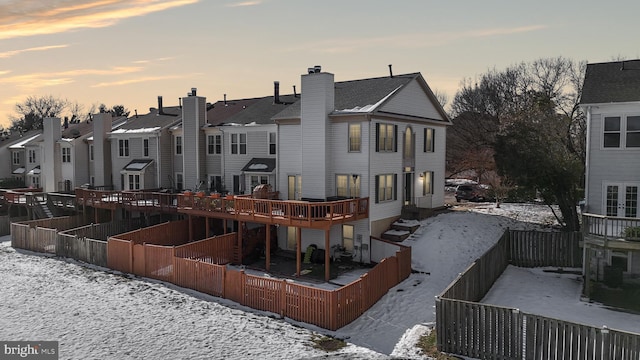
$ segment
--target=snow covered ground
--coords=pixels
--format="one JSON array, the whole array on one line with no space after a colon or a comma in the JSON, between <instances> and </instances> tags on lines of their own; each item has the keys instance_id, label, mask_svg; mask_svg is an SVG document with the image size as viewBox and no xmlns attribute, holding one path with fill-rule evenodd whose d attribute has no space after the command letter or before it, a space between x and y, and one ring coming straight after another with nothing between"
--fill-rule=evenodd
<instances>
[{"instance_id":1,"label":"snow covered ground","mask_svg":"<svg viewBox=\"0 0 640 360\"><path fill-rule=\"evenodd\" d=\"M464 211L454 211L421 221L420 229L402 243L412 247L414 274L394 288L375 305L354 322L333 333L310 325L276 319L273 315L246 308L232 302L163 283L85 266L72 262L12 249L8 237L0 238L0 340L60 340L61 358L78 359L94 358L107 359L185 358L196 359L291 359L321 357L328 354L312 347L311 339L319 333L345 339L350 345L336 353L331 353L331 358L358 359L385 359L391 356L406 358L423 358L414 344L435 320L435 297L470 264L494 244L507 228L524 229L548 227L555 219L545 206L505 204L498 210L493 204L475 204ZM575 278L566 280L574 286L558 285L562 291L534 289L531 294L512 290L513 284L529 284L531 274L540 275L529 270L513 272L511 266L485 300L501 305L516 307L528 312L537 312L528 305L543 304L540 293L544 295L545 308L557 306L561 313L570 313L579 306L559 307L563 302L575 305L579 300L579 291L575 292ZM609 327L624 330L623 324L629 316L625 314L622 319L612 318ZM583 304L589 309L600 308L593 304ZM348 276L340 281L348 282Z\"/></svg>"}]
</instances>

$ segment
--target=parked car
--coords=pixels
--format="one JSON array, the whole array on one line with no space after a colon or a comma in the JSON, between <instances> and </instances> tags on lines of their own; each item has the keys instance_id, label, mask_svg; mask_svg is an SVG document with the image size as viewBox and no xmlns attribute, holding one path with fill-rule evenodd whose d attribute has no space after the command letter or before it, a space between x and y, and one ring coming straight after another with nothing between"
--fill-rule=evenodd
<instances>
[{"instance_id":1,"label":"parked car","mask_svg":"<svg viewBox=\"0 0 640 360\"><path fill-rule=\"evenodd\" d=\"M466 184L468 185L460 185L456 188L455 195L456 201L459 202L462 200L475 201L488 201L489 199L486 194L486 190L480 186L476 185Z\"/></svg>"}]
</instances>

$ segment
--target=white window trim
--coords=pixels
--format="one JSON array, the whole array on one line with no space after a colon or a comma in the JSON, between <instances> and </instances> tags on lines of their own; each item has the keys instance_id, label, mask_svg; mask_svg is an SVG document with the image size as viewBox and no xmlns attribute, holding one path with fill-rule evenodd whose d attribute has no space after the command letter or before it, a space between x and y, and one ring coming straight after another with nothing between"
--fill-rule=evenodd
<instances>
[{"instance_id":1,"label":"white window trim","mask_svg":"<svg viewBox=\"0 0 640 360\"><path fill-rule=\"evenodd\" d=\"M150 157L151 152L150 149L150 142L149 138L142 138L142 156L145 157ZM145 150L145 141L147 145L146 148ZM145 155L145 151L146 149L146 153Z\"/></svg>"},{"instance_id":2,"label":"white window trim","mask_svg":"<svg viewBox=\"0 0 640 360\"><path fill-rule=\"evenodd\" d=\"M609 114L601 114L601 120L600 143L600 150L607 151L632 150L640 151L640 147L626 147L627 133L627 118L630 117L640 116L640 113L611 113ZM619 132L620 136L620 146L616 147L604 147L605 129L605 119L611 117L620 117L620 128Z\"/></svg>"},{"instance_id":3,"label":"white window trim","mask_svg":"<svg viewBox=\"0 0 640 360\"><path fill-rule=\"evenodd\" d=\"M348 135L347 133L348 141L348 152L354 153L358 153L362 151L362 127L361 123L349 123L347 129ZM357 126L358 128L358 148L354 150L352 150L352 145L351 128Z\"/></svg>"},{"instance_id":4,"label":"white window trim","mask_svg":"<svg viewBox=\"0 0 640 360\"><path fill-rule=\"evenodd\" d=\"M62 163L71 163L71 148L69 147L61 147L61 157ZM65 161L65 159L68 159L68 161Z\"/></svg>"},{"instance_id":5,"label":"white window trim","mask_svg":"<svg viewBox=\"0 0 640 360\"><path fill-rule=\"evenodd\" d=\"M94 144L89 144L89 161L92 162L94 161L95 155L95 151Z\"/></svg>"},{"instance_id":6,"label":"white window trim","mask_svg":"<svg viewBox=\"0 0 640 360\"><path fill-rule=\"evenodd\" d=\"M626 254L627 264L627 269L623 269L623 273L624 271L626 273L631 272L632 266L632 258L633 256L631 251L617 251L611 250L609 251L608 252L608 264L611 265L612 263L612 259L614 256L614 252L616 253L614 257L624 257L624 255L620 253L624 253Z\"/></svg>"},{"instance_id":7,"label":"white window trim","mask_svg":"<svg viewBox=\"0 0 640 360\"><path fill-rule=\"evenodd\" d=\"M183 155L184 149L184 143L182 135L177 135L175 136L174 153L176 155ZM179 143L178 145L178 139L180 139ZM178 150L178 149L180 149L179 153Z\"/></svg>"},{"instance_id":8,"label":"white window trim","mask_svg":"<svg viewBox=\"0 0 640 360\"><path fill-rule=\"evenodd\" d=\"M230 134L230 155L246 155L247 153L247 133L234 133ZM234 146L235 145L237 152L235 153L233 152ZM233 141L234 136L236 137L237 141L238 142ZM241 139L244 134L244 142L241 141ZM242 152L242 145L244 145L244 152Z\"/></svg>"},{"instance_id":9,"label":"white window trim","mask_svg":"<svg viewBox=\"0 0 640 360\"><path fill-rule=\"evenodd\" d=\"M277 155L278 149L278 143L277 132L273 131L271 132L267 132L267 141L268 147L267 151L268 155ZM275 150L272 154L271 149L271 145L273 145L275 146ZM271 134L274 134L274 142L271 142Z\"/></svg>"},{"instance_id":10,"label":"white window trim","mask_svg":"<svg viewBox=\"0 0 640 360\"><path fill-rule=\"evenodd\" d=\"M129 139L118 139L117 154L119 159L120 158L126 158L130 157L130 148ZM121 151L121 143L123 144L122 149L122 154Z\"/></svg>"},{"instance_id":11,"label":"white window trim","mask_svg":"<svg viewBox=\"0 0 640 360\"><path fill-rule=\"evenodd\" d=\"M206 155L211 156L216 155L220 155L222 152L223 147L222 146L222 135L220 134L208 134L206 138ZM209 152L210 146L214 147L213 148L213 152ZM220 147L220 151L216 150L219 145ZM212 139L212 141L209 140Z\"/></svg>"},{"instance_id":12,"label":"white window trim","mask_svg":"<svg viewBox=\"0 0 640 360\"><path fill-rule=\"evenodd\" d=\"M20 165L20 153L17 151L13 151L12 154L12 164L15 165Z\"/></svg>"}]
</instances>

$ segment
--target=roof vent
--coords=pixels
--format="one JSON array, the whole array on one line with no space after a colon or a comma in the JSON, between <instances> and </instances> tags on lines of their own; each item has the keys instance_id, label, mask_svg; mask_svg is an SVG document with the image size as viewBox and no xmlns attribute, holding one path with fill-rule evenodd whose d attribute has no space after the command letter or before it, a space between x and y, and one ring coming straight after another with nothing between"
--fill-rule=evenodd
<instances>
[{"instance_id":1,"label":"roof vent","mask_svg":"<svg viewBox=\"0 0 640 360\"><path fill-rule=\"evenodd\" d=\"M189 96L196 96L197 92L197 88L191 88L191 92L190 92Z\"/></svg>"},{"instance_id":2,"label":"roof vent","mask_svg":"<svg viewBox=\"0 0 640 360\"><path fill-rule=\"evenodd\" d=\"M314 72L316 73L320 73L321 71L321 66L319 65L315 65L314 68Z\"/></svg>"},{"instance_id":3,"label":"roof vent","mask_svg":"<svg viewBox=\"0 0 640 360\"><path fill-rule=\"evenodd\" d=\"M313 74L315 72L313 67L309 67L311 68L308 68L308 74Z\"/></svg>"}]
</instances>

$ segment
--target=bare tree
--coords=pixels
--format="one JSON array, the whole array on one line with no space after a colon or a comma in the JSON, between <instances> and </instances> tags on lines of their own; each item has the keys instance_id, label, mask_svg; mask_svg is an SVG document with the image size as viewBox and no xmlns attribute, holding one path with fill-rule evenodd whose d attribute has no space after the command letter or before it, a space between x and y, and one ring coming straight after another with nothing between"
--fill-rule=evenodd
<instances>
[{"instance_id":1,"label":"bare tree","mask_svg":"<svg viewBox=\"0 0 640 360\"><path fill-rule=\"evenodd\" d=\"M53 97L52 95L38 97L34 96L30 96L22 103L15 104L15 110L19 115L18 117L14 116L9 117L12 123L12 127L21 129L25 131L33 129L41 129L43 124L43 119L47 117L59 117L69 104L67 100Z\"/></svg>"}]
</instances>

